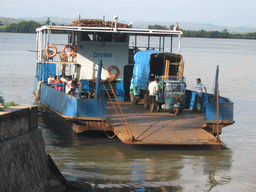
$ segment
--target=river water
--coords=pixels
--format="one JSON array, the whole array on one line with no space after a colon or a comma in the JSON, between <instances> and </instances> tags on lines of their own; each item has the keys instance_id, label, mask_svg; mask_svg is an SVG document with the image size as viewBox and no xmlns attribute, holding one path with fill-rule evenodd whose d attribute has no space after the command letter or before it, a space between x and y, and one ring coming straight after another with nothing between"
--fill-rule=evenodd
<instances>
[{"instance_id":1,"label":"river water","mask_svg":"<svg viewBox=\"0 0 256 192\"><path fill-rule=\"evenodd\" d=\"M216 67L220 65L220 94L231 99L234 103L234 118L236 122L234 125L224 128L220 138L225 144L222 150L211 150L187 147L179 148L175 147L167 148L160 147L150 148L136 148L123 144L117 139L108 139L102 135L95 136L85 135L76 135L69 129L48 113L41 109L39 113L39 125L46 143L46 151L52 156L62 173L70 180L75 180L82 183L89 182L97 189L112 191L232 191L256 191L256 164L255 160L256 138L256 100L254 94L256 94L255 78L256 70L256 45L254 40L213 39L183 38L181 52L185 61L185 74L189 88L193 89L195 85L195 78L200 77L210 93L212 91ZM34 105L34 97L33 93L36 54L27 50L35 50L35 34L0 33L0 91L6 102L11 101L21 104Z\"/></svg>"}]
</instances>

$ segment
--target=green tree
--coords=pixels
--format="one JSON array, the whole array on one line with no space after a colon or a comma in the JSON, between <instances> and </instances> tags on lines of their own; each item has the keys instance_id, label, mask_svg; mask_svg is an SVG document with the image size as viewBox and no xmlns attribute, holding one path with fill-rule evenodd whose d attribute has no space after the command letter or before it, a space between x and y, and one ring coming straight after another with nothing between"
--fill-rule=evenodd
<instances>
[{"instance_id":1,"label":"green tree","mask_svg":"<svg viewBox=\"0 0 256 192\"><path fill-rule=\"evenodd\" d=\"M24 33L34 33L36 28L41 26L41 24L34 21L23 21L19 23L16 23L18 24L13 23L5 27L4 30L5 32L9 32Z\"/></svg>"},{"instance_id":2,"label":"green tree","mask_svg":"<svg viewBox=\"0 0 256 192\"><path fill-rule=\"evenodd\" d=\"M11 24L5 27L4 31L7 32L17 32L16 28L16 24L14 23Z\"/></svg>"},{"instance_id":3,"label":"green tree","mask_svg":"<svg viewBox=\"0 0 256 192\"><path fill-rule=\"evenodd\" d=\"M228 33L228 31L225 27L222 32L223 33Z\"/></svg>"},{"instance_id":4,"label":"green tree","mask_svg":"<svg viewBox=\"0 0 256 192\"><path fill-rule=\"evenodd\" d=\"M225 38L226 38L230 37L230 35L227 29L225 27L222 32L222 37Z\"/></svg>"},{"instance_id":5,"label":"green tree","mask_svg":"<svg viewBox=\"0 0 256 192\"><path fill-rule=\"evenodd\" d=\"M164 30L168 30L168 27L163 25L164 26L160 25L154 24L156 25L150 25L149 24L148 29L157 29Z\"/></svg>"}]
</instances>

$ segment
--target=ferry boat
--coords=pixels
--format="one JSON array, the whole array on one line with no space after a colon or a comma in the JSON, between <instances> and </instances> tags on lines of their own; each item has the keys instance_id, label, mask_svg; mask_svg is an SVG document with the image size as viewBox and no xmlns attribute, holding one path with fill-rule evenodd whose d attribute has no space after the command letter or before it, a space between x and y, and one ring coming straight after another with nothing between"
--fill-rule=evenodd
<instances>
[{"instance_id":1,"label":"ferry boat","mask_svg":"<svg viewBox=\"0 0 256 192\"><path fill-rule=\"evenodd\" d=\"M133 67L141 64L152 65L153 60L158 62L159 66L166 68L169 60L168 72L159 72L155 73L153 68L150 73L145 71L148 75L158 76L164 80L181 79L184 83L183 71L184 67L184 63L180 52L182 31L178 29L177 25L171 30L139 29L129 27L129 25L118 23L117 20L109 21L86 19L74 20L74 26L60 26L46 25L36 29L37 35L36 45L37 51L37 66L35 80L34 92L36 95L36 99L52 111L72 128L76 133L80 133L91 130L98 131L113 131L123 142L131 144L150 144L148 142L144 143L137 137L149 127L158 122L164 122L169 125L169 120L173 120L173 115L167 112L162 120L163 113L153 113L156 118L156 122L149 123L148 119L153 114L149 114L147 109L145 94L139 95L140 86L136 88L138 101L134 102L134 97L135 89L130 91L130 87L134 82L130 80L137 74L136 79L140 78ZM195 125L200 126L200 130L203 130L211 135L210 139L201 138L201 140L197 142L190 139L179 143L171 141L161 142L151 140L151 144L206 144L214 143L215 137L220 134L223 127L233 124L233 103L227 98L219 97L218 119L216 109L216 95L205 94L202 109L202 113L194 113L192 109L195 107L195 102L196 92L189 90L184 90L184 103L183 107L184 114L176 116L177 122L185 122L181 125L186 128ZM58 76L64 78L65 83L61 82L48 82L51 74L55 80ZM181 120L187 116L191 118L200 118L200 123L190 122ZM170 66L171 57L180 58L178 63L174 63L174 68ZM144 128L140 129L131 128L131 124L135 128L138 121L137 125L145 122ZM132 103L127 98L132 93ZM136 113L141 114L141 119L137 119ZM153 59L153 56L160 55L157 59ZM65 39L60 44L60 37ZM144 102L145 109L139 102ZM149 79L144 79L145 84ZM218 130L215 128L218 123ZM171 70L175 68L175 73ZM176 53L173 53L175 48ZM169 71L172 76L169 76Z\"/></svg>"}]
</instances>

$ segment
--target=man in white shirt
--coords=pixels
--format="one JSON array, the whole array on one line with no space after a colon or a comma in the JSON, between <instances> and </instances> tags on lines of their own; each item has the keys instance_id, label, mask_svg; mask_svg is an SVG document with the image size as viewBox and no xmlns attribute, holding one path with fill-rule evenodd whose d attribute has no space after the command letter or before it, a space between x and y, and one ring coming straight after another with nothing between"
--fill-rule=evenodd
<instances>
[{"instance_id":1,"label":"man in white shirt","mask_svg":"<svg viewBox=\"0 0 256 192\"><path fill-rule=\"evenodd\" d=\"M53 83L54 83L55 78L54 78L52 74L51 73L48 79L48 84Z\"/></svg>"},{"instance_id":2,"label":"man in white shirt","mask_svg":"<svg viewBox=\"0 0 256 192\"><path fill-rule=\"evenodd\" d=\"M199 78L196 79L197 84L195 88L196 88L196 92L195 105L195 111L201 112L202 108L203 100L203 90L204 90L206 94L207 92L207 90L205 86L201 83L201 79Z\"/></svg>"},{"instance_id":3,"label":"man in white shirt","mask_svg":"<svg viewBox=\"0 0 256 192\"><path fill-rule=\"evenodd\" d=\"M148 88L149 92L150 100L150 112L153 112L155 107L156 99L156 95L159 90L159 86L158 85L159 79L155 78L155 80L149 84Z\"/></svg>"},{"instance_id":4,"label":"man in white shirt","mask_svg":"<svg viewBox=\"0 0 256 192\"><path fill-rule=\"evenodd\" d=\"M156 94L159 90L158 84L159 80L157 78L152 82L150 83L148 87L150 97L151 96L156 96Z\"/></svg>"},{"instance_id":5,"label":"man in white shirt","mask_svg":"<svg viewBox=\"0 0 256 192\"><path fill-rule=\"evenodd\" d=\"M201 83L201 79L199 78L198 77L196 81L197 83L196 88L196 92L200 94L204 93L203 92L203 88L205 91L206 94L207 92L207 90L205 86Z\"/></svg>"}]
</instances>

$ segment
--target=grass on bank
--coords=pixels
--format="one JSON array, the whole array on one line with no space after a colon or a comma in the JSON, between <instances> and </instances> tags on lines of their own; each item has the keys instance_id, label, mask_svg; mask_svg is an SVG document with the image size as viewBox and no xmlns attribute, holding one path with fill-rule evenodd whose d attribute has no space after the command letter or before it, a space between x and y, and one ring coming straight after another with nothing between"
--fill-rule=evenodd
<instances>
[{"instance_id":1,"label":"grass on bank","mask_svg":"<svg viewBox=\"0 0 256 192\"><path fill-rule=\"evenodd\" d=\"M11 106L16 106L20 105L16 103L11 101L11 102L4 103L3 105L3 109L5 109Z\"/></svg>"},{"instance_id":2,"label":"grass on bank","mask_svg":"<svg viewBox=\"0 0 256 192\"><path fill-rule=\"evenodd\" d=\"M2 96L0 96L0 109L4 109L3 110L11 106L17 106L20 105L12 101L10 102L4 103L4 100Z\"/></svg>"}]
</instances>

